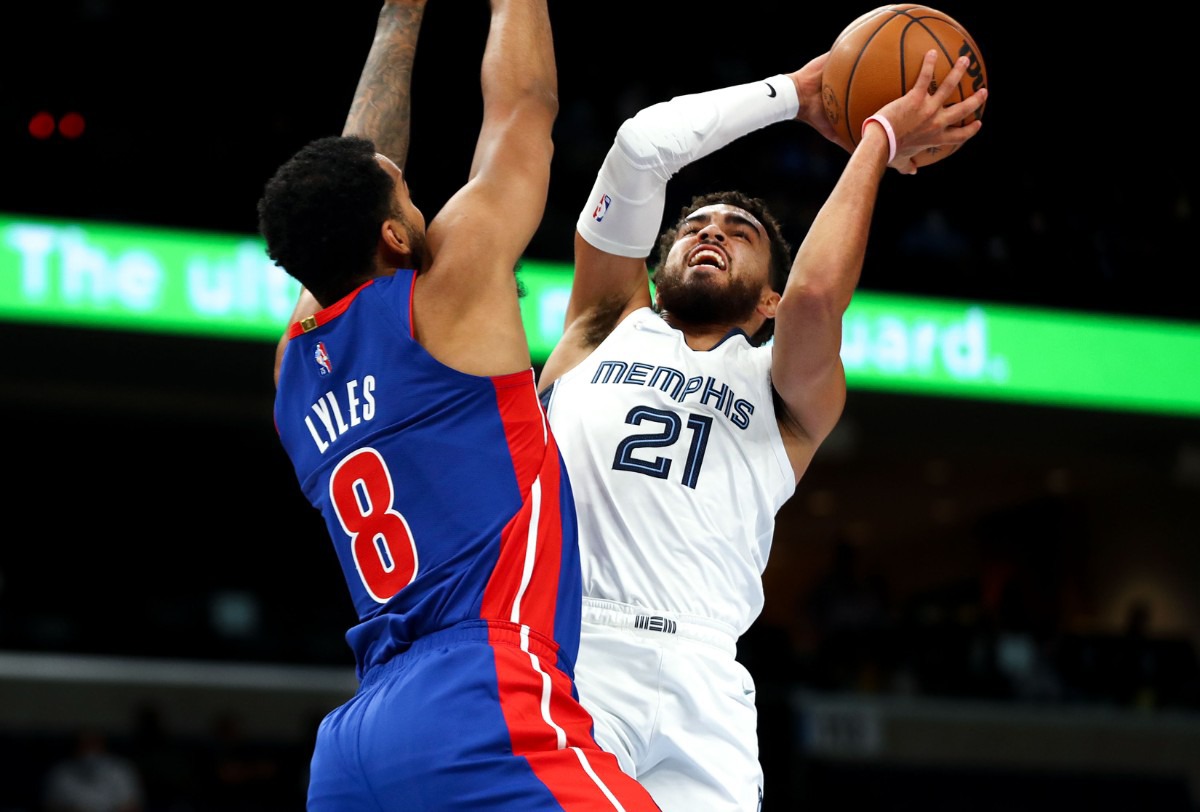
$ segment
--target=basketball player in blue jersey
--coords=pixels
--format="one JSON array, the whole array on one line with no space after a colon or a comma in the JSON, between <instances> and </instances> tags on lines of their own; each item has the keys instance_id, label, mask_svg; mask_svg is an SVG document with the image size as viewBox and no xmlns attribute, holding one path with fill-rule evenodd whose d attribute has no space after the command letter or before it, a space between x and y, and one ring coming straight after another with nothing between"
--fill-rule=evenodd
<instances>
[{"instance_id":1,"label":"basketball player in blue jersey","mask_svg":"<svg viewBox=\"0 0 1200 812\"><path fill-rule=\"evenodd\" d=\"M961 59L935 93L927 93L935 63L931 51L912 90L874 115L794 257L775 219L759 200L731 191L697 197L659 240L667 181L680 169L742 136L778 121L801 120L837 142L821 108L821 73L827 54L794 73L674 99L643 109L621 126L576 224L574 280L562 338L544 366L539 386L571 476L579 516L584 588L584 615L577 671L579 695L596 722L596 737L652 794L665 812L756 812L763 796L753 679L736 659L736 642L763 609L762 581L778 511L791 496L815 453L840 418L847 391L840 354L842 318L859 279L879 184L888 167L912 175L914 156L925 149L963 143L979 131L980 122L954 127L983 103L985 91L943 108L968 63ZM653 297L645 259L658 241Z\"/></svg>"},{"instance_id":2,"label":"basketball player in blue jersey","mask_svg":"<svg viewBox=\"0 0 1200 812\"><path fill-rule=\"evenodd\" d=\"M546 0L492 0L489 34L482 62L483 119L468 180L428 224L411 198L401 167L408 149L409 77L425 0L389 0L380 12L378 27L342 136L318 139L299 150L267 183L258 207L269 256L302 284L303 292L277 361L275 424L303 492L325 520L359 620L345 635L355 657L360 686L354 697L322 719L311 758L308 812L378 812L382 810L658 810L651 798L591 736L591 720L578 701L573 681L581 603L576 521L569 481L534 386L534 375L519 310L515 267L539 223L546 202L557 101L556 69Z\"/></svg>"}]
</instances>

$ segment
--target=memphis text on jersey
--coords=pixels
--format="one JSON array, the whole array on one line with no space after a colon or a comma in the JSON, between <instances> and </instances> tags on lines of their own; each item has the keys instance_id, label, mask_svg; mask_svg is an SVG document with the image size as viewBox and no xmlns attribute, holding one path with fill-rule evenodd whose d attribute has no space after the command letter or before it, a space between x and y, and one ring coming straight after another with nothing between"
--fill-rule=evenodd
<instances>
[{"instance_id":1,"label":"memphis text on jersey","mask_svg":"<svg viewBox=\"0 0 1200 812\"><path fill-rule=\"evenodd\" d=\"M727 384L719 383L711 376L686 377L681 371L670 367L639 362L628 363L614 360L600 361L592 380L591 384L624 384L637 385L658 389L677 402L688 400L697 401L723 413L736 428L747 429L755 407L750 401L737 397Z\"/></svg>"}]
</instances>

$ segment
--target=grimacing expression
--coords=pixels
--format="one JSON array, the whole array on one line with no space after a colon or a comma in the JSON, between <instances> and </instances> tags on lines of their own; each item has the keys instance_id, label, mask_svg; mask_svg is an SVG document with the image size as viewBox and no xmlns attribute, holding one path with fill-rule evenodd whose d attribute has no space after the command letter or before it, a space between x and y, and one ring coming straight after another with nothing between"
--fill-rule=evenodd
<instances>
[{"instance_id":1,"label":"grimacing expression","mask_svg":"<svg viewBox=\"0 0 1200 812\"><path fill-rule=\"evenodd\" d=\"M702 208L689 215L679 230L666 262L653 274L659 309L684 322L695 324L739 324L752 315L769 281L770 244L764 228L750 213L734 206L719 204Z\"/></svg>"}]
</instances>

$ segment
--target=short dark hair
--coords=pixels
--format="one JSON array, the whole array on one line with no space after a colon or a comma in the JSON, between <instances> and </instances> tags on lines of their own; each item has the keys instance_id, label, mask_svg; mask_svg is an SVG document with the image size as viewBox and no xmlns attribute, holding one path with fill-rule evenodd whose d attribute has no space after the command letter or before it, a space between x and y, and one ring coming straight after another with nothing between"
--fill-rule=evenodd
<instances>
[{"instance_id":1,"label":"short dark hair","mask_svg":"<svg viewBox=\"0 0 1200 812\"><path fill-rule=\"evenodd\" d=\"M707 206L723 204L743 209L755 217L764 227L770 244L769 281L773 290L782 293L789 277L792 261L792 247L783 234L781 225L769 209L765 201L738 191L723 191L696 195L688 204L684 205L676 222L659 236L656 267L660 267L666 260L681 228L689 216L698 210ZM775 321L769 318L750 340L757 347L773 337Z\"/></svg>"},{"instance_id":2,"label":"short dark hair","mask_svg":"<svg viewBox=\"0 0 1200 812\"><path fill-rule=\"evenodd\" d=\"M355 136L329 136L310 141L283 164L268 181L257 207L259 230L266 241L268 256L314 295L325 306L341 298L371 275L382 223L393 214L394 179L376 162L376 147L371 139Z\"/></svg>"}]
</instances>

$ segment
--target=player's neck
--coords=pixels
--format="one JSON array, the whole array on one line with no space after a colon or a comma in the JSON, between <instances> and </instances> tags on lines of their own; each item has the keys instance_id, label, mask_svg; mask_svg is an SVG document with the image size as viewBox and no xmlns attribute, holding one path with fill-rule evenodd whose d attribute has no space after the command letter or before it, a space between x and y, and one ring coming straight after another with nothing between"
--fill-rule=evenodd
<instances>
[{"instance_id":1,"label":"player's neck","mask_svg":"<svg viewBox=\"0 0 1200 812\"><path fill-rule=\"evenodd\" d=\"M663 317L666 322L683 334L685 342L690 349L697 351L706 351L711 349L721 342L733 330L742 328L741 325L708 323L704 324L683 322L668 313L664 313Z\"/></svg>"}]
</instances>

